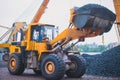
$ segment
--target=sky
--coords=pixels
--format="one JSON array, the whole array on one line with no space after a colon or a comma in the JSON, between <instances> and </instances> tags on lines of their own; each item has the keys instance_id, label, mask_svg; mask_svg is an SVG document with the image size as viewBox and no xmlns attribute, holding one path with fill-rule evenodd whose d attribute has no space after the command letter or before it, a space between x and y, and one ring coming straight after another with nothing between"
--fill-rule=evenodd
<instances>
[{"instance_id":1,"label":"sky","mask_svg":"<svg viewBox=\"0 0 120 80\"><path fill-rule=\"evenodd\" d=\"M104 6L108 8L114 12L115 12L114 9L113 0L50 0L50 1L44 14L39 22L42 23L55 24L53 25L59 26L59 28L60 32L64 30L64 29L68 27L69 23L70 9L74 7L80 7L86 4L91 3L99 4ZM14 22L23 21L27 22L29 24L31 21L34 14L37 10L43 0L0 0L0 25L11 27ZM114 25L110 32L104 34L104 35L105 44L108 44L112 42L116 42L117 40L116 31L115 33L115 28ZM97 37L85 39L85 42L83 43L94 43L94 42L98 44L102 44L102 38L101 36L97 36ZM2 35L6 30L7 32L7 30L0 28L1 32L0 30L0 35Z\"/></svg>"}]
</instances>

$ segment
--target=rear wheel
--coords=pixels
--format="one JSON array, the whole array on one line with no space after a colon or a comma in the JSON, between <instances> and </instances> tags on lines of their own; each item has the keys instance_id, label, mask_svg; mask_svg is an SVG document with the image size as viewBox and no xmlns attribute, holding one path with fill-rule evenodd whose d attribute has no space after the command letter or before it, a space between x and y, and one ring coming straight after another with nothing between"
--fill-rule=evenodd
<instances>
[{"instance_id":1,"label":"rear wheel","mask_svg":"<svg viewBox=\"0 0 120 80\"><path fill-rule=\"evenodd\" d=\"M71 61L72 62L70 66L73 67L67 71L66 70L66 75L69 77L75 78L79 78L79 77L83 76L86 70L86 62L84 58L77 55L70 55L69 57Z\"/></svg>"},{"instance_id":2,"label":"rear wheel","mask_svg":"<svg viewBox=\"0 0 120 80\"><path fill-rule=\"evenodd\" d=\"M15 75L19 75L23 73L25 68L24 69L24 65L22 61L22 55L17 53L13 53L12 55L11 53L8 64L8 69L11 74Z\"/></svg>"},{"instance_id":3,"label":"rear wheel","mask_svg":"<svg viewBox=\"0 0 120 80\"><path fill-rule=\"evenodd\" d=\"M48 55L44 58L43 59L41 63L41 70L43 77L44 77L48 80L59 80L64 76L65 70L65 65L62 59L55 55L55 54L52 54Z\"/></svg>"}]
</instances>

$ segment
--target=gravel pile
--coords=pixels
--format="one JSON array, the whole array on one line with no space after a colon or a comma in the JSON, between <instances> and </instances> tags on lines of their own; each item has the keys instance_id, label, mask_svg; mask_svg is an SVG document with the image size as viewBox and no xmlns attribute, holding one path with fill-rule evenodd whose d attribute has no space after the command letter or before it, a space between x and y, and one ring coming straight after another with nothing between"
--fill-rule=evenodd
<instances>
[{"instance_id":1,"label":"gravel pile","mask_svg":"<svg viewBox=\"0 0 120 80\"><path fill-rule=\"evenodd\" d=\"M114 48L102 53L102 54L93 55L83 54L82 56L86 59L88 68L87 69L86 74L94 75L99 76L115 77L120 77L120 46L118 46Z\"/></svg>"}]
</instances>

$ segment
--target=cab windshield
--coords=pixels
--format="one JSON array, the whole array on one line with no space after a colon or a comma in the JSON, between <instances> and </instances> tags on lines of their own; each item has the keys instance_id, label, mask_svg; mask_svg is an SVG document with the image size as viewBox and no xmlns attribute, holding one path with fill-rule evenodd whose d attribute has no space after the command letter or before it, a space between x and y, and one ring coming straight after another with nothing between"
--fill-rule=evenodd
<instances>
[{"instance_id":1,"label":"cab windshield","mask_svg":"<svg viewBox=\"0 0 120 80\"><path fill-rule=\"evenodd\" d=\"M38 42L42 42L44 38L48 38L49 40L49 41L53 39L54 37L53 33L54 35L54 27L52 26L46 26L48 25L41 26L35 25L37 26L33 26L31 32L32 30L31 34L32 33L31 39Z\"/></svg>"}]
</instances>

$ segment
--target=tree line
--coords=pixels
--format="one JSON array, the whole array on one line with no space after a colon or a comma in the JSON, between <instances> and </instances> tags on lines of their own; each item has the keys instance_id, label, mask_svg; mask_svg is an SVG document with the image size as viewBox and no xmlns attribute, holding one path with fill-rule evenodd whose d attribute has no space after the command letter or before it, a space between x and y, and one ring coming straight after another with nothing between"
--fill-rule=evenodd
<instances>
[{"instance_id":1,"label":"tree line","mask_svg":"<svg viewBox=\"0 0 120 80\"><path fill-rule=\"evenodd\" d=\"M85 52L103 52L110 49L111 47L111 45L98 45L94 43L92 44L79 44L73 47L72 50L76 51Z\"/></svg>"}]
</instances>

